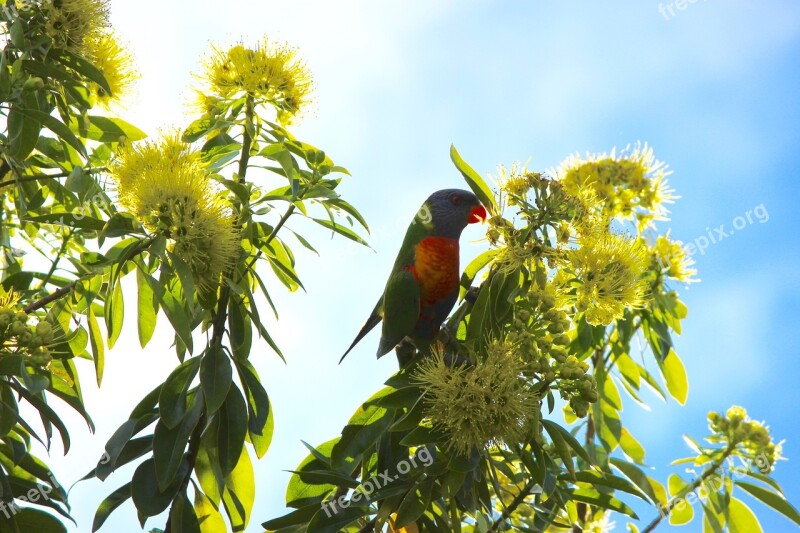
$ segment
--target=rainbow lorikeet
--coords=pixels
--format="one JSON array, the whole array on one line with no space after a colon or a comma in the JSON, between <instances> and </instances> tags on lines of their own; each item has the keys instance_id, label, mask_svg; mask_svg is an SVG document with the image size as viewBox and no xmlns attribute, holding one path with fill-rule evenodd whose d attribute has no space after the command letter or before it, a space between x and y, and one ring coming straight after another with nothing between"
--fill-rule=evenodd
<instances>
[{"instance_id":1,"label":"rainbow lorikeet","mask_svg":"<svg viewBox=\"0 0 800 533\"><path fill-rule=\"evenodd\" d=\"M341 359L340 363L359 341L380 322L383 321L382 333L377 353L378 358L389 352L408 336L414 344L430 342L435 338L442 323L453 308L459 292L459 238L466 225L486 219L487 211L473 193L458 189L446 189L435 192L424 202L408 229L382 296L378 301L371 315Z\"/></svg>"}]
</instances>

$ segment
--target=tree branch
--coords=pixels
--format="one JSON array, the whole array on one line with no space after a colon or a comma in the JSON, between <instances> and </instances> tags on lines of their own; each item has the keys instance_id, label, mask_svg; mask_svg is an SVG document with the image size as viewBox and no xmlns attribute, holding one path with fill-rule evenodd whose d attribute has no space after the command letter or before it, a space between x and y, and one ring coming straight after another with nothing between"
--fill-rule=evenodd
<instances>
[{"instance_id":1,"label":"tree branch","mask_svg":"<svg viewBox=\"0 0 800 533\"><path fill-rule=\"evenodd\" d=\"M670 500L667 505L659 515L649 523L647 527L640 533L651 533L671 512L683 499L686 495L693 492L717 472L724 462L731 454L735 449L735 444L729 444L719 459L707 467L701 475L690 485L680 492L680 494Z\"/></svg>"},{"instance_id":2,"label":"tree branch","mask_svg":"<svg viewBox=\"0 0 800 533\"><path fill-rule=\"evenodd\" d=\"M66 285L58 289L52 293L23 307L23 311L29 314L44 307L70 293L75 287L81 279L77 279Z\"/></svg>"}]
</instances>

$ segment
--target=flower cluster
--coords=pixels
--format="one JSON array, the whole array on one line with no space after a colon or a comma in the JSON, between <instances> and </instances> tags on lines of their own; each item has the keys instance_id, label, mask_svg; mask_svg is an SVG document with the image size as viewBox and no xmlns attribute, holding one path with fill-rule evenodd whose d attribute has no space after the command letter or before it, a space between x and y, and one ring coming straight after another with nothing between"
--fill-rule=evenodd
<instances>
[{"instance_id":1,"label":"flower cluster","mask_svg":"<svg viewBox=\"0 0 800 533\"><path fill-rule=\"evenodd\" d=\"M648 291L648 283L644 275L650 265L650 259L647 248L639 240L606 231L596 231L578 238L578 247L568 250L564 267L558 274L556 280L562 291L562 296L566 302L574 305L579 312L585 312L586 322L595 325L608 325L614 320L622 317L626 308L635 308L644 305Z\"/></svg>"},{"instance_id":2,"label":"flower cluster","mask_svg":"<svg viewBox=\"0 0 800 533\"><path fill-rule=\"evenodd\" d=\"M310 74L303 62L298 59L296 49L286 44L276 44L264 38L255 47L249 48L241 44L237 44L227 49L212 47L212 53L205 65L204 77L214 94L224 99L234 99L246 93L257 100L270 103L277 109L279 121L286 125L309 100L312 88L312 82ZM209 111L217 105L217 99L201 93L199 105Z\"/></svg>"},{"instance_id":3,"label":"flower cluster","mask_svg":"<svg viewBox=\"0 0 800 533\"><path fill-rule=\"evenodd\" d=\"M109 27L108 6L108 0L42 0L41 9L45 17L45 33L49 36L56 47L68 50L75 53L82 54L85 42L106 31Z\"/></svg>"},{"instance_id":4,"label":"flower cluster","mask_svg":"<svg viewBox=\"0 0 800 533\"><path fill-rule=\"evenodd\" d=\"M523 267L531 269L535 260L544 260L552 268L556 266L562 250L569 242L576 229L580 230L595 219L590 208L585 204L587 200L569 195L560 182L544 177L541 173L531 172L514 164L509 171L500 165L497 180L501 192L498 199L498 204L519 207L518 216L524 219L527 227L517 228L514 222L498 214L488 220L487 238L492 245L500 248L495 261L504 271L511 272Z\"/></svg>"},{"instance_id":5,"label":"flower cluster","mask_svg":"<svg viewBox=\"0 0 800 533\"><path fill-rule=\"evenodd\" d=\"M562 399L567 400L575 415L582 418L586 416L589 403L597 401L599 396L594 378L589 372L589 364L566 352L571 339L567 332L571 324L565 311L557 307L552 285L548 285L544 291L532 291L524 298L518 301L513 327L506 339L518 347L518 353L527 363L527 369L538 375L540 380L550 383L555 383Z\"/></svg>"},{"instance_id":6,"label":"flower cluster","mask_svg":"<svg viewBox=\"0 0 800 533\"><path fill-rule=\"evenodd\" d=\"M587 190L598 198L597 207L607 218L636 219L641 230L647 227L655 220L665 220L668 213L665 204L672 202L675 197L672 189L668 186L666 177L669 173L665 164L656 160L650 147L637 144L631 151L628 147L619 155L613 149L610 154L600 154L588 155L584 158L574 155L566 159L554 173L563 184L567 192L576 197L584 196Z\"/></svg>"},{"instance_id":7,"label":"flower cluster","mask_svg":"<svg viewBox=\"0 0 800 533\"><path fill-rule=\"evenodd\" d=\"M448 435L450 445L461 455L468 455L474 448L479 450L506 442L518 442L528 430L530 418L536 410L537 400L523 375L526 366L506 344L495 342L489 346L487 357L473 365L450 365L441 352L423 360L414 374L424 390L425 414L432 424Z\"/></svg>"},{"instance_id":8,"label":"flower cluster","mask_svg":"<svg viewBox=\"0 0 800 533\"><path fill-rule=\"evenodd\" d=\"M111 171L111 175L118 182L119 203L136 216L147 230L161 234L172 242L172 252L189 266L199 286L206 288L215 287L237 257L239 242L232 215L219 196L198 153L193 151L174 134L169 134L158 143L148 142L123 146Z\"/></svg>"},{"instance_id":9,"label":"flower cluster","mask_svg":"<svg viewBox=\"0 0 800 533\"><path fill-rule=\"evenodd\" d=\"M29 315L18 306L18 299L13 292L8 294L4 293L0 297L0 356L11 353L26 353L30 361L38 366L45 367L49 364L52 358L47 346L53 342L55 334L51 324L43 320L34 326L28 325Z\"/></svg>"},{"instance_id":10,"label":"flower cluster","mask_svg":"<svg viewBox=\"0 0 800 533\"><path fill-rule=\"evenodd\" d=\"M668 234L658 236L653 251L653 255L659 269L664 276L671 278L683 283L691 283L699 281L696 277L697 271L693 266L696 262L687 253L680 241L672 241Z\"/></svg>"},{"instance_id":11,"label":"flower cluster","mask_svg":"<svg viewBox=\"0 0 800 533\"><path fill-rule=\"evenodd\" d=\"M763 473L769 473L773 468L775 463L781 456L781 443L773 443L767 427L760 422L752 420L748 417L745 409L738 406L733 406L723 415L716 412L710 412L708 416L710 430L714 433L708 440L715 442L722 442L736 448L737 452L745 458L751 460L759 469Z\"/></svg>"},{"instance_id":12,"label":"flower cluster","mask_svg":"<svg viewBox=\"0 0 800 533\"><path fill-rule=\"evenodd\" d=\"M102 73L110 89L110 93L94 82L89 83L90 92L97 102L106 108L113 102L119 102L121 97L129 90L136 77L130 52L120 44L118 36L111 29L108 13L108 0L42 0L41 11L44 17L44 32L51 40L54 46L84 57Z\"/></svg>"}]
</instances>

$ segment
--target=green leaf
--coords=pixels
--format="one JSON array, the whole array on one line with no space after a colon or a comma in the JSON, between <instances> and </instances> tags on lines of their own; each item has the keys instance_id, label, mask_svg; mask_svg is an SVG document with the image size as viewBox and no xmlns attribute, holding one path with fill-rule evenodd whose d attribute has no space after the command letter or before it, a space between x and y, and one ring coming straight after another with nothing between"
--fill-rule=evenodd
<instances>
[{"instance_id":1,"label":"green leaf","mask_svg":"<svg viewBox=\"0 0 800 533\"><path fill-rule=\"evenodd\" d=\"M219 411L219 424L217 440L219 465L223 476L227 476L233 470L242 454L242 449L247 431L247 409L245 401L238 387L234 385L229 388L228 394Z\"/></svg>"},{"instance_id":2,"label":"green leaf","mask_svg":"<svg viewBox=\"0 0 800 533\"><path fill-rule=\"evenodd\" d=\"M491 214L496 214L498 210L492 191L480 175L462 159L454 145L450 146L450 155L451 159L464 178L472 191Z\"/></svg>"},{"instance_id":3,"label":"green leaf","mask_svg":"<svg viewBox=\"0 0 800 533\"><path fill-rule=\"evenodd\" d=\"M343 473L333 470L304 470L302 471L289 471L290 473L298 475L303 482L313 485L323 485L327 484L354 489L360 485L359 481Z\"/></svg>"},{"instance_id":4,"label":"green leaf","mask_svg":"<svg viewBox=\"0 0 800 533\"><path fill-rule=\"evenodd\" d=\"M642 446L624 426L621 430L620 445L625 454L638 464L643 464L645 456L645 450Z\"/></svg>"},{"instance_id":5,"label":"green leaf","mask_svg":"<svg viewBox=\"0 0 800 533\"><path fill-rule=\"evenodd\" d=\"M584 489L572 489L566 491L572 499L624 514L638 520L638 515L629 506L617 499L607 494L601 493L593 489L586 488Z\"/></svg>"},{"instance_id":6,"label":"green leaf","mask_svg":"<svg viewBox=\"0 0 800 533\"><path fill-rule=\"evenodd\" d=\"M201 533L217 533L221 531L226 531L227 527L222 516L209 498L199 490L195 490L194 511L200 525L200 529Z\"/></svg>"},{"instance_id":7,"label":"green leaf","mask_svg":"<svg viewBox=\"0 0 800 533\"><path fill-rule=\"evenodd\" d=\"M798 525L800 525L800 513L780 494L751 483L742 481L735 481L735 484L766 505L790 519Z\"/></svg>"},{"instance_id":8,"label":"green leaf","mask_svg":"<svg viewBox=\"0 0 800 533\"><path fill-rule=\"evenodd\" d=\"M683 406L688 398L688 381L685 369L683 363L674 350L671 349L661 365L661 368L667 388L673 398L678 401Z\"/></svg>"},{"instance_id":9,"label":"green leaf","mask_svg":"<svg viewBox=\"0 0 800 533\"><path fill-rule=\"evenodd\" d=\"M248 361L236 360L238 374L246 392L248 408L248 435L258 458L263 457L271 444L274 428L274 419L268 395L261 382L256 371Z\"/></svg>"},{"instance_id":10,"label":"green leaf","mask_svg":"<svg viewBox=\"0 0 800 533\"><path fill-rule=\"evenodd\" d=\"M116 468L123 466L135 460L152 451L153 445L153 435L148 435L144 437L130 439L125 443L117 455L112 459L106 460L105 456L101 458L94 470L96 477L101 480L105 480ZM148 420L151 422L155 420L155 415ZM89 474L87 479L93 476Z\"/></svg>"},{"instance_id":11,"label":"green leaf","mask_svg":"<svg viewBox=\"0 0 800 533\"><path fill-rule=\"evenodd\" d=\"M460 297L462 298L470 287L479 272L492 261L492 259L498 255L499 251L498 249L490 249L480 254L471 261L464 270L460 279L461 292Z\"/></svg>"},{"instance_id":12,"label":"green leaf","mask_svg":"<svg viewBox=\"0 0 800 533\"><path fill-rule=\"evenodd\" d=\"M177 426L183 418L186 412L186 396L192 381L197 374L200 364L200 357L194 357L187 360L176 368L167 378L160 392L159 399L159 413L164 424L169 428L173 428Z\"/></svg>"},{"instance_id":13,"label":"green leaf","mask_svg":"<svg viewBox=\"0 0 800 533\"><path fill-rule=\"evenodd\" d=\"M275 531L292 526L303 524L309 521L316 513L320 511L320 506L317 502L293 511L282 516L262 523L262 527L266 530L271 531Z\"/></svg>"},{"instance_id":14,"label":"green leaf","mask_svg":"<svg viewBox=\"0 0 800 533\"><path fill-rule=\"evenodd\" d=\"M173 502L173 506L171 510L169 518L171 531L186 533L201 533L200 525L193 506L189 500L185 491L181 491L177 496Z\"/></svg>"},{"instance_id":15,"label":"green leaf","mask_svg":"<svg viewBox=\"0 0 800 533\"><path fill-rule=\"evenodd\" d=\"M66 125L51 115L38 110L18 108L17 111L41 124L51 130L58 137L66 142L74 148L77 152L86 157L86 150L83 144Z\"/></svg>"},{"instance_id":16,"label":"green leaf","mask_svg":"<svg viewBox=\"0 0 800 533\"><path fill-rule=\"evenodd\" d=\"M111 288L111 297L106 303L104 310L105 316L106 327L108 334L108 345L110 350L113 347L121 332L124 319L124 302L121 284L118 279Z\"/></svg>"},{"instance_id":17,"label":"green leaf","mask_svg":"<svg viewBox=\"0 0 800 533\"><path fill-rule=\"evenodd\" d=\"M104 367L104 346L102 333L90 305L88 309L87 318L89 329L89 335L93 358L96 372L96 376L98 387L101 385Z\"/></svg>"},{"instance_id":18,"label":"green leaf","mask_svg":"<svg viewBox=\"0 0 800 533\"><path fill-rule=\"evenodd\" d=\"M324 495L335 489L335 485L316 485L307 483L302 480L298 474L293 474L287 486L286 495L286 504L288 507L301 508L312 505L319 506L321 500ZM316 453L309 454L298 466L295 470L299 472L320 470L329 468L330 465L315 456L320 454L329 457L333 448L339 441L341 437L337 437L316 447Z\"/></svg>"},{"instance_id":19,"label":"green leaf","mask_svg":"<svg viewBox=\"0 0 800 533\"><path fill-rule=\"evenodd\" d=\"M89 139L101 142L120 142L123 137L133 142L143 139L147 137L145 133L134 126L121 119L114 117L98 116L88 115L89 126L85 131L85 135Z\"/></svg>"},{"instance_id":20,"label":"green leaf","mask_svg":"<svg viewBox=\"0 0 800 533\"><path fill-rule=\"evenodd\" d=\"M611 488L632 494L648 502L650 498L638 487L629 481L625 479L606 473L602 473L592 470L577 471L575 477L575 481L586 483L596 486L602 486ZM568 479L566 475L562 474L559 478L564 479Z\"/></svg>"},{"instance_id":21,"label":"green leaf","mask_svg":"<svg viewBox=\"0 0 800 533\"><path fill-rule=\"evenodd\" d=\"M236 462L235 467L225 479L225 491L223 495L223 502L226 513L230 520L233 531L244 531L250 519L255 496L255 484L253 468L247 449L242 447L240 456Z\"/></svg>"},{"instance_id":22,"label":"green leaf","mask_svg":"<svg viewBox=\"0 0 800 533\"><path fill-rule=\"evenodd\" d=\"M431 499L433 487L433 480L431 479L419 485L408 492L399 505L394 522L396 528L413 524L423 514L431 503Z\"/></svg>"},{"instance_id":23,"label":"green leaf","mask_svg":"<svg viewBox=\"0 0 800 533\"><path fill-rule=\"evenodd\" d=\"M304 531L319 533L338 533L348 530L344 527L365 515L367 511L366 507L351 506L344 508L337 506L334 511L327 508L318 509L317 513L314 516L309 522L307 527ZM326 509L330 515L326 514Z\"/></svg>"},{"instance_id":24,"label":"green leaf","mask_svg":"<svg viewBox=\"0 0 800 533\"><path fill-rule=\"evenodd\" d=\"M355 232L344 226L335 222L325 219L312 218L312 220L318 224L362 245L369 247L369 244Z\"/></svg>"},{"instance_id":25,"label":"green leaf","mask_svg":"<svg viewBox=\"0 0 800 533\"><path fill-rule=\"evenodd\" d=\"M444 441L446 435L442 430L425 426L418 426L409 432L401 439L400 444L403 446L417 446L436 443Z\"/></svg>"},{"instance_id":26,"label":"green leaf","mask_svg":"<svg viewBox=\"0 0 800 533\"><path fill-rule=\"evenodd\" d=\"M223 403L226 398L232 382L232 370L229 357L218 347L213 346L203 355L200 370L200 381L204 394L207 412L209 416L215 413Z\"/></svg>"},{"instance_id":27,"label":"green leaf","mask_svg":"<svg viewBox=\"0 0 800 533\"><path fill-rule=\"evenodd\" d=\"M79 213L56 212L33 217L31 217L24 220L34 223L52 224L94 231L102 231L105 225L105 221L83 215Z\"/></svg>"},{"instance_id":28,"label":"green leaf","mask_svg":"<svg viewBox=\"0 0 800 533\"><path fill-rule=\"evenodd\" d=\"M750 508L742 501L732 497L725 513L727 526L730 533L762 533L762 528L756 516Z\"/></svg>"},{"instance_id":29,"label":"green leaf","mask_svg":"<svg viewBox=\"0 0 800 533\"><path fill-rule=\"evenodd\" d=\"M129 482L114 491L100 503L95 514L92 527L93 533L100 529L110 514L131 497L131 483Z\"/></svg>"},{"instance_id":30,"label":"green leaf","mask_svg":"<svg viewBox=\"0 0 800 533\"><path fill-rule=\"evenodd\" d=\"M67 533L67 528L62 522L53 516L37 509L28 508L24 508L13 514L14 520L21 533L33 532L40 533Z\"/></svg>"},{"instance_id":31,"label":"green leaf","mask_svg":"<svg viewBox=\"0 0 800 533\"><path fill-rule=\"evenodd\" d=\"M677 526L688 524L694 519L694 511L692 506L688 500L682 497L678 498L669 516L669 524ZM695 493L688 493L691 495Z\"/></svg>"},{"instance_id":32,"label":"green leaf","mask_svg":"<svg viewBox=\"0 0 800 533\"><path fill-rule=\"evenodd\" d=\"M113 94L105 78L100 70L85 59L66 50L60 49L54 49L50 51L51 57L56 58L64 65L84 76L101 87L106 94Z\"/></svg>"},{"instance_id":33,"label":"green leaf","mask_svg":"<svg viewBox=\"0 0 800 533\"><path fill-rule=\"evenodd\" d=\"M142 234L141 225L135 217L128 213L120 212L113 215L105 224L101 233L101 239L126 236L132 234Z\"/></svg>"},{"instance_id":34,"label":"green leaf","mask_svg":"<svg viewBox=\"0 0 800 533\"><path fill-rule=\"evenodd\" d=\"M179 490L183 477L187 475L188 465L183 461L173 484L164 491L159 490L157 481L156 472L153 459L147 459L138 466L133 475L131 485L131 496L138 512L145 517L156 516L165 510Z\"/></svg>"},{"instance_id":35,"label":"green leaf","mask_svg":"<svg viewBox=\"0 0 800 533\"><path fill-rule=\"evenodd\" d=\"M385 432L392 423L394 411L375 405L367 407L361 406L351 418L346 427L342 430L341 439L333 448L331 457L333 466L339 468L352 461L357 461L366 450L375 443L380 436Z\"/></svg>"},{"instance_id":36,"label":"green leaf","mask_svg":"<svg viewBox=\"0 0 800 533\"><path fill-rule=\"evenodd\" d=\"M188 401L190 405L186 414L176 428L169 428L160 420L155 428L153 443L153 457L157 478L159 491L165 491L168 486L173 483L190 436L201 418L203 404L202 391L189 396Z\"/></svg>"},{"instance_id":37,"label":"green leaf","mask_svg":"<svg viewBox=\"0 0 800 533\"><path fill-rule=\"evenodd\" d=\"M154 287L155 294L160 294L161 303L161 307L170 323L172 324L177 336L183 343L191 353L193 344L191 324L184 305L168 290L158 293Z\"/></svg>"},{"instance_id":38,"label":"green leaf","mask_svg":"<svg viewBox=\"0 0 800 533\"><path fill-rule=\"evenodd\" d=\"M579 456L589 464L593 464L591 458L586 451L576 439L565 429L558 424L548 420L542 420L542 424L555 443L557 439L562 443L569 446ZM567 457L570 457L568 464L570 471L574 476L574 470L571 469L572 463L571 457L568 450L566 449ZM564 459L564 457L559 451L559 455ZM558 438L553 436L558 434Z\"/></svg>"},{"instance_id":39,"label":"green leaf","mask_svg":"<svg viewBox=\"0 0 800 533\"><path fill-rule=\"evenodd\" d=\"M612 465L619 470L645 494L647 495L651 502L655 505L667 506L667 495L665 490L661 484L647 476L643 471L636 466L626 461L616 458L610 458L609 460Z\"/></svg>"},{"instance_id":40,"label":"green leaf","mask_svg":"<svg viewBox=\"0 0 800 533\"><path fill-rule=\"evenodd\" d=\"M152 284L145 278L150 276L139 269L137 269L138 303L137 324L140 343L141 348L145 348L148 343L152 338L157 321L158 301L160 299L155 296L152 286L155 282L151 277Z\"/></svg>"}]
</instances>

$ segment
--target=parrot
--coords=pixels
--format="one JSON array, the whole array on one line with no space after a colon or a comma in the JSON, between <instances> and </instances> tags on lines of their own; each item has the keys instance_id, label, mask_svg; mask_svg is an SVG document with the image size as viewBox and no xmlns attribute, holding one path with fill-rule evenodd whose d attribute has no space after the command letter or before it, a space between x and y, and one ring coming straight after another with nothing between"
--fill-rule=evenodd
<instances>
[{"instance_id":1,"label":"parrot","mask_svg":"<svg viewBox=\"0 0 800 533\"><path fill-rule=\"evenodd\" d=\"M433 341L441 325L453 308L459 294L459 239L464 228L469 224L486 221L487 210L473 193L459 189L444 189L431 194L418 211L407 231L382 295L368 319L340 360L340 364L351 350L379 323L383 321L381 336L377 352L378 359L389 352L408 337L414 344Z\"/></svg>"}]
</instances>

